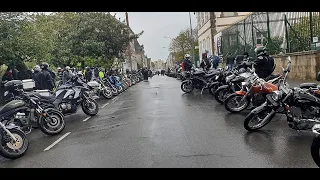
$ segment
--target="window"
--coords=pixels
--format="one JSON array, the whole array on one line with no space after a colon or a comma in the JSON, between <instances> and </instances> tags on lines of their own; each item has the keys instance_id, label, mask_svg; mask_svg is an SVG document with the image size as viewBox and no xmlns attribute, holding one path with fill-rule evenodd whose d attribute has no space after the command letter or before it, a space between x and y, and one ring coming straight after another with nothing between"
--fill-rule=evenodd
<instances>
[{"instance_id":1,"label":"window","mask_svg":"<svg viewBox=\"0 0 320 180\"><path fill-rule=\"evenodd\" d=\"M256 32L256 44L258 44L262 45L267 42L267 32L263 31L265 32L258 32L260 31Z\"/></svg>"},{"instance_id":2,"label":"window","mask_svg":"<svg viewBox=\"0 0 320 180\"><path fill-rule=\"evenodd\" d=\"M236 16L239 14L236 12L221 12L220 18L221 17L229 17Z\"/></svg>"},{"instance_id":3,"label":"window","mask_svg":"<svg viewBox=\"0 0 320 180\"><path fill-rule=\"evenodd\" d=\"M207 49L206 45L207 47L206 39L203 39L203 52L201 53L204 53Z\"/></svg>"},{"instance_id":4,"label":"window","mask_svg":"<svg viewBox=\"0 0 320 180\"><path fill-rule=\"evenodd\" d=\"M202 50L202 42L200 40L199 45L199 51L201 54Z\"/></svg>"}]
</instances>

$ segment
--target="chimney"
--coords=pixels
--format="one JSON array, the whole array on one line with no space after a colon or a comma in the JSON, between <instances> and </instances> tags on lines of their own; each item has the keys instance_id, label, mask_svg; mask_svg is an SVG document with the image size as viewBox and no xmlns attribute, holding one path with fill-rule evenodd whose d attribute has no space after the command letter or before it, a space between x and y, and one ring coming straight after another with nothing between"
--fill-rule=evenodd
<instances>
[{"instance_id":1,"label":"chimney","mask_svg":"<svg viewBox=\"0 0 320 180\"><path fill-rule=\"evenodd\" d=\"M125 13L126 17L127 26L129 27L128 12L127 12Z\"/></svg>"}]
</instances>

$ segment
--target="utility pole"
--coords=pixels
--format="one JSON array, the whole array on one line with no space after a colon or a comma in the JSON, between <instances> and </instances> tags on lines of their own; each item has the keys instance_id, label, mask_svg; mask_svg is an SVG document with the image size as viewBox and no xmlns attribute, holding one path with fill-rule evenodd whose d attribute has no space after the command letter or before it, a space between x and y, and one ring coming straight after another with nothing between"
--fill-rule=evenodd
<instances>
[{"instance_id":1,"label":"utility pole","mask_svg":"<svg viewBox=\"0 0 320 180\"><path fill-rule=\"evenodd\" d=\"M130 69L132 72L132 61L131 54L132 56L131 51L131 41L129 41L128 50L128 57L130 65ZM131 34L130 26L129 25L128 12L125 12L127 26L128 26L130 32Z\"/></svg>"},{"instance_id":2,"label":"utility pole","mask_svg":"<svg viewBox=\"0 0 320 180\"><path fill-rule=\"evenodd\" d=\"M190 40L191 38L192 48L192 56L194 64L195 65L196 65L195 58L194 49L195 51L194 42L193 36L192 23L191 18L191 14L189 11L189 15L190 27L190 33L191 37Z\"/></svg>"}]
</instances>

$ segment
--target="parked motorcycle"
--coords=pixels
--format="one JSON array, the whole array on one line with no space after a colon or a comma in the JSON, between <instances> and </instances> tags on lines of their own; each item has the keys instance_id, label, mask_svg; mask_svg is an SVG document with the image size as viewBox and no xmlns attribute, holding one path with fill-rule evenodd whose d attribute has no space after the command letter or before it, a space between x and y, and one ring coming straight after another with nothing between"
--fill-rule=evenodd
<instances>
[{"instance_id":1,"label":"parked motorcycle","mask_svg":"<svg viewBox=\"0 0 320 180\"><path fill-rule=\"evenodd\" d=\"M113 94L113 96L117 96L119 93L118 88L116 87L117 86L111 83L109 78L105 78L103 79L102 80L102 81L106 87L107 85L111 90Z\"/></svg>"},{"instance_id":2,"label":"parked motorcycle","mask_svg":"<svg viewBox=\"0 0 320 180\"><path fill-rule=\"evenodd\" d=\"M57 88L55 95L45 96L38 94L37 95L41 98L41 102L44 103L50 104L54 104L56 108L60 111L65 115L68 115L76 113L78 109L78 107L80 104L84 113L90 116L94 116L98 113L99 109L98 103L93 99L90 96L89 91L92 90L92 87L88 85L77 77L78 76L73 76L70 81L70 83L68 83Z\"/></svg>"},{"instance_id":3,"label":"parked motorcycle","mask_svg":"<svg viewBox=\"0 0 320 180\"><path fill-rule=\"evenodd\" d=\"M264 102L265 102L266 95L271 93L274 91L278 90L277 82L281 77L282 79L282 75L278 75L272 76L275 78L268 81L266 81L263 79L258 77L258 76L255 72L254 66L251 71L252 75L251 76L247 82L242 82L242 86L241 90L231 94L224 100L225 109L232 113L239 112L240 112L246 109L251 103L252 107L256 107L260 105Z\"/></svg>"},{"instance_id":4,"label":"parked motorcycle","mask_svg":"<svg viewBox=\"0 0 320 180\"><path fill-rule=\"evenodd\" d=\"M112 89L107 86L105 86L103 82L99 79L96 79L87 83L91 88L92 86L92 90L91 90L88 92L92 95L96 95L100 97L101 95L105 98L107 99L111 99L113 96Z\"/></svg>"},{"instance_id":5,"label":"parked motorcycle","mask_svg":"<svg viewBox=\"0 0 320 180\"><path fill-rule=\"evenodd\" d=\"M181 90L186 93L189 93L193 91L193 89L201 89L201 95L204 89L208 89L211 83L211 82L215 81L216 77L216 75L220 73L219 70L214 70L210 72L206 73L205 71L201 70L193 70L195 71L191 71L191 75L190 78L182 82L181 86Z\"/></svg>"}]
</instances>

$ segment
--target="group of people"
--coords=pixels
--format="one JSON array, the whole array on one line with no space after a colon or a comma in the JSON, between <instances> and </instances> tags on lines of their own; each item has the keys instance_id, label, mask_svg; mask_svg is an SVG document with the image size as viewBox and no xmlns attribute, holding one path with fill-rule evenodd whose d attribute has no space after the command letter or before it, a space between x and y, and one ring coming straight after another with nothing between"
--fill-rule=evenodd
<instances>
[{"instance_id":1,"label":"group of people","mask_svg":"<svg viewBox=\"0 0 320 180\"><path fill-rule=\"evenodd\" d=\"M236 68L244 68L251 67L253 63L255 70L256 74L261 78L265 78L271 75L273 72L275 68L274 60L272 56L268 55L266 46L259 46L254 50L256 55L256 58L249 57L249 53L245 52L243 54L236 57L232 56L230 52L228 58L227 56L226 64L229 68L227 69L231 70L235 67L233 66L236 65ZM207 52L202 54L202 61L200 65L200 67L204 69L205 70L209 70L212 66L216 69L219 65L220 59L218 56L214 55L208 57ZM183 61L181 66L184 71L191 71L192 67L193 67L192 63L190 59L190 55L186 54Z\"/></svg>"}]
</instances>

